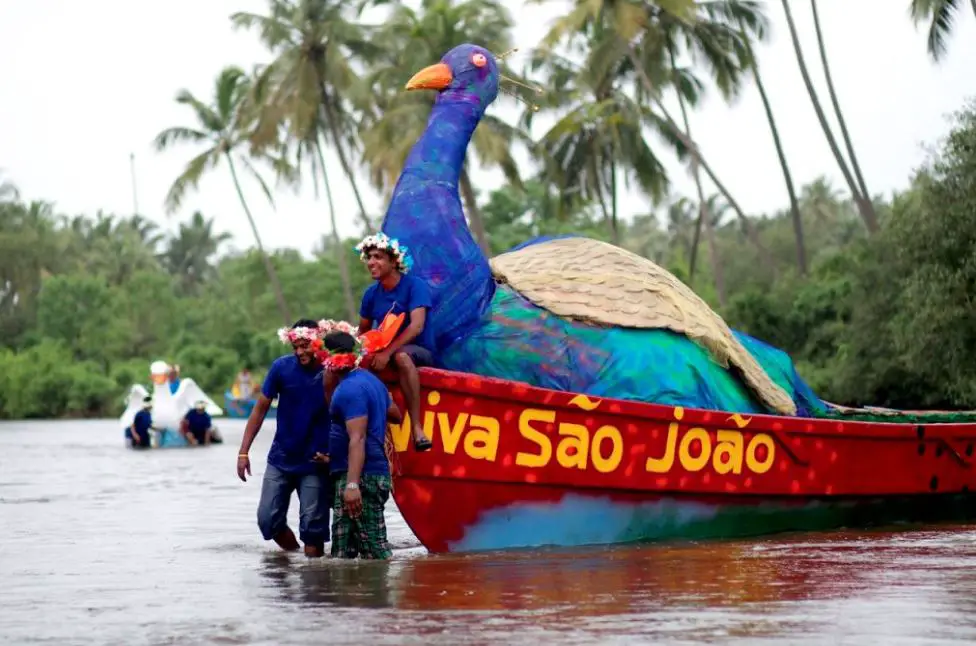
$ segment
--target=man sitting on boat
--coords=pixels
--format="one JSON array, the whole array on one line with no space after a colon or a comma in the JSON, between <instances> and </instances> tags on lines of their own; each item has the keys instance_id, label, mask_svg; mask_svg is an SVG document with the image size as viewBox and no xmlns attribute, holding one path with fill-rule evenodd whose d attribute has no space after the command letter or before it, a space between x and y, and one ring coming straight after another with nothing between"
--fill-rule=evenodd
<instances>
[{"instance_id":1,"label":"man sitting on boat","mask_svg":"<svg viewBox=\"0 0 976 646\"><path fill-rule=\"evenodd\" d=\"M365 237L356 248L375 282L365 292L361 302L359 334L364 333L380 324L388 314L403 315L400 331L386 349L370 357L368 368L378 373L389 367L395 371L410 415L414 445L419 452L431 449L431 441L424 436L420 414L420 387L417 368L434 365L432 331L426 324L427 311L432 307L431 293L425 281L408 274L412 261L407 248L382 233Z\"/></svg>"},{"instance_id":2,"label":"man sitting on boat","mask_svg":"<svg viewBox=\"0 0 976 646\"><path fill-rule=\"evenodd\" d=\"M152 406L152 398L148 396L143 399L143 409L137 412L131 426L127 429L126 436L131 442L133 448L151 448L150 429L154 429L151 412Z\"/></svg>"},{"instance_id":3,"label":"man sitting on boat","mask_svg":"<svg viewBox=\"0 0 976 646\"><path fill-rule=\"evenodd\" d=\"M194 407L188 411L181 421L181 426L180 431L190 445L207 445L211 443L213 430L212 425L212 418L206 411L206 402L202 401L196 401Z\"/></svg>"},{"instance_id":4,"label":"man sitting on boat","mask_svg":"<svg viewBox=\"0 0 976 646\"><path fill-rule=\"evenodd\" d=\"M391 493L392 483L388 460L384 448L388 421L401 422L400 412L383 382L372 372L360 369L361 345L353 336L345 332L335 331L324 336L320 355L325 367L338 382L330 402L331 429L329 439L330 470L335 483L331 556L345 558L388 559L393 555L388 543L384 514L384 507Z\"/></svg>"}]
</instances>

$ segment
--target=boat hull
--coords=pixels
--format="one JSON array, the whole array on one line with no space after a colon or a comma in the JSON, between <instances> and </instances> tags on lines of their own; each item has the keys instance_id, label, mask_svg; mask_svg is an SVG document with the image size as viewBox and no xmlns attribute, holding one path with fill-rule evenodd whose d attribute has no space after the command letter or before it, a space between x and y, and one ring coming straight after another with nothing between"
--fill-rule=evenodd
<instances>
[{"instance_id":1,"label":"boat hull","mask_svg":"<svg viewBox=\"0 0 976 646\"><path fill-rule=\"evenodd\" d=\"M391 425L394 498L406 522L429 551L445 552L604 544L675 539L719 538L907 521L964 520L976 517L976 475L972 466L976 424L895 424L748 415L603 399L530 387L524 384L424 368L422 372L422 424L434 447L424 454L412 450L407 425Z\"/></svg>"}]
</instances>

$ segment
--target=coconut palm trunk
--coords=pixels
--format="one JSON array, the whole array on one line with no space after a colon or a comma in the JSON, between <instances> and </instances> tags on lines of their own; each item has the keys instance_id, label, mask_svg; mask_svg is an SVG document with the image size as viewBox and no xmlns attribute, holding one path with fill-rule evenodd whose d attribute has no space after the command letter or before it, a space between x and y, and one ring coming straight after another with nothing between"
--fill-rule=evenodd
<instances>
[{"instance_id":1,"label":"coconut palm trunk","mask_svg":"<svg viewBox=\"0 0 976 646\"><path fill-rule=\"evenodd\" d=\"M336 117L328 95L324 81L320 77L319 87L322 106L325 111L328 128L338 157L344 173L350 182L360 212L360 216L368 234L373 232L373 225L368 216L351 166L348 161L336 121Z\"/></svg>"},{"instance_id":2,"label":"coconut palm trunk","mask_svg":"<svg viewBox=\"0 0 976 646\"><path fill-rule=\"evenodd\" d=\"M870 202L861 192L839 148L827 121L812 83L803 55L796 28L789 5L788 0L782 0L783 7L794 50L802 78L820 124L832 153L836 160L868 231L873 234L878 231L879 227L876 215Z\"/></svg>"},{"instance_id":3,"label":"coconut palm trunk","mask_svg":"<svg viewBox=\"0 0 976 646\"><path fill-rule=\"evenodd\" d=\"M358 317L353 296L349 269L338 231L334 203L320 139L316 138L315 146L319 164L321 169L327 202L329 210L330 222L335 250L335 260L338 266L341 283L349 321L355 321Z\"/></svg>"},{"instance_id":4,"label":"coconut palm trunk","mask_svg":"<svg viewBox=\"0 0 976 646\"><path fill-rule=\"evenodd\" d=\"M642 85L655 106L663 117L668 127L696 160L736 214L747 237L759 253L759 260L769 271L775 271L771 256L762 244L755 228L729 190L718 178L714 171L701 154L697 145L683 131L660 100L636 53L634 46L630 44L628 55L637 73Z\"/></svg>"},{"instance_id":5,"label":"coconut palm trunk","mask_svg":"<svg viewBox=\"0 0 976 646\"><path fill-rule=\"evenodd\" d=\"M742 36L745 43L750 61L750 68L758 90L772 135L777 154L784 177L790 203L791 215L796 243L797 264L800 275L806 275L808 271L802 220L800 208L792 178L770 103L758 69L758 64L744 32Z\"/></svg>"},{"instance_id":6,"label":"coconut palm trunk","mask_svg":"<svg viewBox=\"0 0 976 646\"><path fill-rule=\"evenodd\" d=\"M696 157L692 155L691 168L696 190L699 207L699 212L695 227L695 231L689 261L689 286L693 286L697 257L698 245L700 240L702 225L709 221L710 216L705 198L701 180L700 165ZM692 137L690 129L690 123L684 99L680 91L676 92L683 123L685 136L691 141ZM670 47L669 55L672 74L677 70L674 50ZM721 281L716 275L716 284Z\"/></svg>"},{"instance_id":7,"label":"coconut palm trunk","mask_svg":"<svg viewBox=\"0 0 976 646\"><path fill-rule=\"evenodd\" d=\"M482 251L487 257L491 257L491 252L487 234L482 215L476 201L475 193L469 176L467 172L468 160L466 159L461 171L459 179L459 187L465 202L472 231L477 242Z\"/></svg>"},{"instance_id":8,"label":"coconut palm trunk","mask_svg":"<svg viewBox=\"0 0 976 646\"><path fill-rule=\"evenodd\" d=\"M871 200L871 194L868 189L859 165L839 102L832 80L819 18L816 0L811 0L811 6L820 55L829 94L845 145L853 172L864 200L874 209Z\"/></svg>"},{"instance_id":9,"label":"coconut palm trunk","mask_svg":"<svg viewBox=\"0 0 976 646\"><path fill-rule=\"evenodd\" d=\"M724 308L727 303L724 275L722 268L722 263L714 228L716 223L712 220L707 201L699 206L700 211L699 218L704 220L705 233L709 249L710 259L712 267L717 297L720 308Z\"/></svg>"},{"instance_id":10,"label":"coconut palm trunk","mask_svg":"<svg viewBox=\"0 0 976 646\"><path fill-rule=\"evenodd\" d=\"M279 310L285 325L290 325L292 321L277 274L270 258L265 251L252 214L243 195L233 160L228 151L226 156L232 176L235 188L245 213L256 242L260 256L265 266L272 289L276 299Z\"/></svg>"}]
</instances>

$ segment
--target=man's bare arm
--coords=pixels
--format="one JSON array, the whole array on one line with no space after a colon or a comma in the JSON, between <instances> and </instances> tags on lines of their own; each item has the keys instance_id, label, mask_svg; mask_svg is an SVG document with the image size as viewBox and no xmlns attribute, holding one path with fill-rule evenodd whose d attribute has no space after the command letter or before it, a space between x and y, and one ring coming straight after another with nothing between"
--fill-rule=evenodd
<instances>
[{"instance_id":1,"label":"man's bare arm","mask_svg":"<svg viewBox=\"0 0 976 646\"><path fill-rule=\"evenodd\" d=\"M358 334L361 335L368 331L372 328L372 320L367 318L362 318L362 316L360 320Z\"/></svg>"},{"instance_id":2,"label":"man's bare arm","mask_svg":"<svg viewBox=\"0 0 976 646\"><path fill-rule=\"evenodd\" d=\"M256 436L260 430L267 413L271 405L272 401L262 393L258 395L254 406L246 424L239 452L239 456L248 454L250 448Z\"/></svg>"},{"instance_id":3,"label":"man's bare arm","mask_svg":"<svg viewBox=\"0 0 976 646\"><path fill-rule=\"evenodd\" d=\"M392 397L390 395L387 413L388 422L397 423L401 423L403 419L402 413Z\"/></svg>"},{"instance_id":4,"label":"man's bare arm","mask_svg":"<svg viewBox=\"0 0 976 646\"><path fill-rule=\"evenodd\" d=\"M349 439L347 483L352 483L359 484L363 466L365 459L365 441L368 416L363 416L346 421L346 427Z\"/></svg>"}]
</instances>

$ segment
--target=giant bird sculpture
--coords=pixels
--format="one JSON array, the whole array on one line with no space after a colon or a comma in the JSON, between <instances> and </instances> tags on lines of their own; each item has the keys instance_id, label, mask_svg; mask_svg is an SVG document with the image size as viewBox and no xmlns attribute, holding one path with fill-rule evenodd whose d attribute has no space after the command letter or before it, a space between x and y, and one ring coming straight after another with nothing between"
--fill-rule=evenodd
<instances>
[{"instance_id":1,"label":"giant bird sculpture","mask_svg":"<svg viewBox=\"0 0 976 646\"><path fill-rule=\"evenodd\" d=\"M438 62L416 73L405 89L437 91L427 127L407 157L382 225L383 232L411 248L414 262L412 272L429 283L434 304L426 322L433 329L440 368L523 382L542 387L600 396L745 413L814 414L827 407L798 376L788 355L747 335L732 330L696 294L660 266L612 245L583 237L541 238L529 241L489 261L474 240L466 223L457 188L468 144L482 116L499 92L499 62L490 51L468 43L453 48Z\"/></svg>"}]
</instances>

